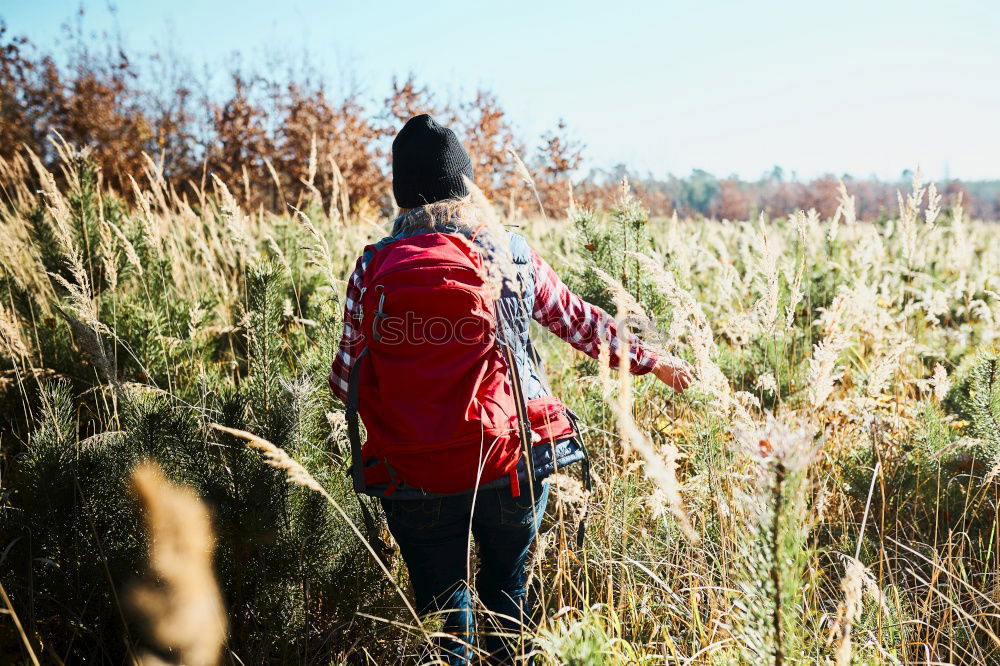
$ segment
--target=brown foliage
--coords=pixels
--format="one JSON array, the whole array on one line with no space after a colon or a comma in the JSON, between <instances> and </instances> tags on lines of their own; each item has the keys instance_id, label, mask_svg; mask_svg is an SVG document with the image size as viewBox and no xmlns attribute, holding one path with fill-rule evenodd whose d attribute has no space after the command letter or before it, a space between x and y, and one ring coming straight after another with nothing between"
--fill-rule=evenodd
<instances>
[{"instance_id":1,"label":"brown foliage","mask_svg":"<svg viewBox=\"0 0 1000 666\"><path fill-rule=\"evenodd\" d=\"M141 173L144 162L142 154L151 148L152 130L140 105L140 93L132 85L135 75L132 65L124 53L119 52L100 62L85 52L81 55L75 70L67 76L61 73L51 57L29 57L30 44L23 38L6 38L6 27L0 24L0 157L9 158L25 146L40 154L54 156L47 140L54 132L71 144L88 146L106 178L120 188L128 175Z\"/></svg>"},{"instance_id":2,"label":"brown foliage","mask_svg":"<svg viewBox=\"0 0 1000 666\"><path fill-rule=\"evenodd\" d=\"M536 185L548 215L557 216L564 213L570 202L571 176L580 166L583 160L583 145L569 137L565 122L560 120L555 130L542 135L542 144L538 152L538 174L536 178Z\"/></svg>"},{"instance_id":3,"label":"brown foliage","mask_svg":"<svg viewBox=\"0 0 1000 666\"><path fill-rule=\"evenodd\" d=\"M0 157L9 158L16 153L20 145L37 145L39 137L40 112L49 106L44 99L38 99L39 95L44 95L45 86L39 84L47 77L38 70L45 70L48 63L44 60L36 62L30 59L25 52L28 44L24 37L6 38L6 25L0 23Z\"/></svg>"},{"instance_id":4,"label":"brown foliage","mask_svg":"<svg viewBox=\"0 0 1000 666\"><path fill-rule=\"evenodd\" d=\"M248 204L252 204L253 185L260 185L266 172L265 157L275 154L275 146L266 129L267 116L263 108L251 101L249 85L239 74L233 76L234 91L230 99L214 110L214 134L216 139L206 155L207 168L229 186L242 183Z\"/></svg>"},{"instance_id":5,"label":"brown foliage","mask_svg":"<svg viewBox=\"0 0 1000 666\"><path fill-rule=\"evenodd\" d=\"M804 210L815 209L824 218L833 217L839 205L839 182L833 178L828 176L812 180L802 193L802 204L798 207Z\"/></svg>"},{"instance_id":6,"label":"brown foliage","mask_svg":"<svg viewBox=\"0 0 1000 666\"><path fill-rule=\"evenodd\" d=\"M105 179L119 191L132 192L127 176L141 179L151 155L178 192L193 184L199 193L216 176L248 207L280 210L319 197L342 208L348 199L355 211L391 207L389 141L404 121L420 113L430 113L455 131L472 158L474 179L487 198L508 210L534 214L539 204L549 216L561 216L571 201L591 206L611 203L626 172L624 168L572 182L583 162L583 145L572 139L563 121L544 135L530 159L497 97L487 90L478 90L473 98L456 104L441 103L411 75L394 81L380 108L368 109L356 92L339 99L330 98L323 86L233 71L231 92L222 101L212 101L207 93L194 100L199 81L173 61L173 76L154 75L162 89L157 93L140 87L139 68L120 50L97 56L78 43L71 67L60 68L49 54L37 54L25 37L11 37L0 22L0 157L9 160L26 145L56 172L58 159L49 139L55 131L72 145L88 146ZM653 215L688 214L742 220L758 209L772 218L814 208L824 217L834 215L839 203L838 180L828 176L805 183L784 180L778 171L756 182L721 179L699 172L686 179L649 180L631 177L633 190ZM875 219L895 210L897 183L846 180L860 219ZM946 204L953 205L960 196L970 215L987 218L1000 216L1000 202L974 196L955 181L942 188ZM523 169L511 155L510 150L526 160ZM155 57L150 62L163 67L165 62Z\"/></svg>"},{"instance_id":7,"label":"brown foliage","mask_svg":"<svg viewBox=\"0 0 1000 666\"><path fill-rule=\"evenodd\" d=\"M294 83L289 85L282 106L283 119L279 130L274 165L278 173L289 179L288 188L297 200L308 188L304 183L311 182L321 193L334 190L336 180L335 169L339 169L348 183L349 193L354 201L375 200L386 191L387 183L382 169L383 153L378 147L379 141L386 136L386 130L375 126L365 115L356 97L350 97L339 104L332 103L321 88L309 91Z\"/></svg>"},{"instance_id":8,"label":"brown foliage","mask_svg":"<svg viewBox=\"0 0 1000 666\"><path fill-rule=\"evenodd\" d=\"M515 138L505 113L495 96L487 91L479 90L472 101L461 105L459 116L462 120L459 125L463 131L461 139L472 160L474 181L490 201L498 201L502 192L519 187L520 180L506 154L506 149L510 147L520 154L524 152L521 146L515 143Z\"/></svg>"},{"instance_id":9,"label":"brown foliage","mask_svg":"<svg viewBox=\"0 0 1000 666\"><path fill-rule=\"evenodd\" d=\"M128 175L140 173L144 163L142 154L150 148L150 140L153 136L151 128L137 101L138 93L129 85L132 74L127 58L120 53L120 60L107 71L102 71L98 68L87 68L80 72L67 88L60 110L54 119L64 139L72 144L89 146L104 175L120 188L127 180Z\"/></svg>"},{"instance_id":10,"label":"brown foliage","mask_svg":"<svg viewBox=\"0 0 1000 666\"><path fill-rule=\"evenodd\" d=\"M400 84L397 78L393 78L391 94L384 101L384 107L388 110L389 114L401 124L412 117L425 113L435 116L441 116L440 110L436 108L429 90L426 86L419 86L412 73ZM448 109L448 116L452 115Z\"/></svg>"},{"instance_id":11,"label":"brown foliage","mask_svg":"<svg viewBox=\"0 0 1000 666\"><path fill-rule=\"evenodd\" d=\"M750 215L751 199L741 188L740 183L733 179L727 179L720 182L720 189L714 200L710 209L711 216L721 219L738 220L746 219Z\"/></svg>"},{"instance_id":12,"label":"brown foliage","mask_svg":"<svg viewBox=\"0 0 1000 666\"><path fill-rule=\"evenodd\" d=\"M331 154L342 172L348 184L350 194L355 202L367 201L377 205L381 200L390 196L388 181L381 165L385 162L385 152L378 147L377 140L393 134L395 128L381 127L365 114L363 107L355 96L351 96L340 105L333 126L334 138Z\"/></svg>"}]
</instances>

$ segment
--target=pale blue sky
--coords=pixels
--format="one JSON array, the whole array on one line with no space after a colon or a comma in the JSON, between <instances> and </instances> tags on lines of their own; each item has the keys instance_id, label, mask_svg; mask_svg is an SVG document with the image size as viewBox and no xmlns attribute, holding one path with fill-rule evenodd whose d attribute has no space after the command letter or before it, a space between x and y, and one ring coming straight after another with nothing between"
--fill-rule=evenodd
<instances>
[{"instance_id":1,"label":"pale blue sky","mask_svg":"<svg viewBox=\"0 0 1000 666\"><path fill-rule=\"evenodd\" d=\"M532 139L564 117L574 135L586 144L591 165L608 166L621 162L655 175L686 174L693 168L754 178L776 163L804 178L827 172L895 178L905 168L920 165L929 177L1000 178L1000 0L838 0L834 2L755 0L605 1L546 2L542 0L406 2L398 1L240 0L120 0L117 20L130 50L155 50L170 42L190 60L214 60L238 52L253 62L268 48L302 54L336 86L350 72L369 100L383 99L393 76L413 72L443 98L470 93L479 85L494 90L521 132ZM4 0L0 12L13 33L23 33L41 45L53 44L79 4L76 0ZM112 25L105 1L89 1L86 28L97 33Z\"/></svg>"}]
</instances>

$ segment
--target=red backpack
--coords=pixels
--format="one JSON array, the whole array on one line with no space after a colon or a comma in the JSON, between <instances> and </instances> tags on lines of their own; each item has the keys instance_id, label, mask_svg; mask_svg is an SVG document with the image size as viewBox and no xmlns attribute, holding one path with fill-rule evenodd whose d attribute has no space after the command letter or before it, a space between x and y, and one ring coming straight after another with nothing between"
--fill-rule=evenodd
<instances>
[{"instance_id":1,"label":"red backpack","mask_svg":"<svg viewBox=\"0 0 1000 666\"><path fill-rule=\"evenodd\" d=\"M371 256L364 273L359 324L367 345L350 371L347 412L354 456L354 486L359 493L374 484L389 484L388 496L400 483L432 493L459 493L510 474L513 493L517 494L517 463L521 456L518 415L522 413L503 353L497 342L496 306L486 284L482 256L464 237L443 233L427 233L365 248ZM356 419L359 412L367 430L367 440L361 448Z\"/></svg>"}]
</instances>

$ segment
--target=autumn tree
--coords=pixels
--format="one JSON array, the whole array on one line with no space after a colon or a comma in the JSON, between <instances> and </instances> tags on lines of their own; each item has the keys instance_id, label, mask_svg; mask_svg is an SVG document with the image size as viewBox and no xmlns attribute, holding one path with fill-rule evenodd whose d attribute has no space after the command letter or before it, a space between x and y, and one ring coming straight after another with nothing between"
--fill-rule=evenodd
<instances>
[{"instance_id":1,"label":"autumn tree","mask_svg":"<svg viewBox=\"0 0 1000 666\"><path fill-rule=\"evenodd\" d=\"M516 140L505 113L495 96L487 91L479 90L472 101L462 104L459 108L461 139L472 160L474 181L489 200L500 203L503 194L521 186L522 179L517 175L513 162L506 152L509 147L519 154L524 154L522 145Z\"/></svg>"},{"instance_id":2,"label":"autumn tree","mask_svg":"<svg viewBox=\"0 0 1000 666\"><path fill-rule=\"evenodd\" d=\"M720 219L737 220L747 219L750 215L751 199L743 189L738 181L732 177L719 181L719 188L709 208L709 212L712 217Z\"/></svg>"},{"instance_id":3,"label":"autumn tree","mask_svg":"<svg viewBox=\"0 0 1000 666\"><path fill-rule=\"evenodd\" d=\"M401 125L414 116L426 113L440 119L442 111L452 120L454 115L446 106L442 109L438 108L427 85L419 86L416 81L415 77L412 73L401 83L398 78L393 77L390 94L384 99L383 105L389 115Z\"/></svg>"},{"instance_id":4,"label":"autumn tree","mask_svg":"<svg viewBox=\"0 0 1000 666\"><path fill-rule=\"evenodd\" d=\"M571 176L579 167L583 160L583 144L569 137L566 124L561 118L555 129L542 135L542 144L538 150L536 175L535 179L546 213L551 216L557 216L564 213L569 204L570 193L573 187Z\"/></svg>"}]
</instances>

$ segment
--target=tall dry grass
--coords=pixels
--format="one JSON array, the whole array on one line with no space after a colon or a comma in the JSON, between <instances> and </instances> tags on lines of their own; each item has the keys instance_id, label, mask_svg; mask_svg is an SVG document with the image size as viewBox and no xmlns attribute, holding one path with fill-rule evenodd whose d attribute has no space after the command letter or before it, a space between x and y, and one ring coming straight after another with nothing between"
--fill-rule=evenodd
<instances>
[{"instance_id":1,"label":"tall dry grass","mask_svg":"<svg viewBox=\"0 0 1000 666\"><path fill-rule=\"evenodd\" d=\"M131 479L132 488L138 497L146 525L148 542L148 569L144 580L133 584L128 592L126 603L134 619L146 635L151 647L138 653L138 661L145 666L168 663L196 666L213 666L218 663L227 634L227 621L224 607L213 569L214 535L209 514L205 506L191 490L170 483L156 464L148 462L134 469Z\"/></svg>"},{"instance_id":2,"label":"tall dry grass","mask_svg":"<svg viewBox=\"0 0 1000 666\"><path fill-rule=\"evenodd\" d=\"M486 213L495 224L516 225L582 295L615 311L622 325L695 364L698 381L684 396L609 368L542 334L537 339L553 389L580 415L595 464L595 486L587 502L572 479L559 477L531 568L532 587L545 611L537 628L523 637L543 664L677 664L981 664L1000 656L995 502L1000 443L995 314L1000 294L998 227L947 209L919 182L900 198L899 218L875 224L858 221L846 188L833 219L812 211L742 222L653 218L626 187L608 212L574 204L566 219L526 217L501 204ZM151 165L130 206L104 185L88 156L63 147L67 181L34 191L23 183L47 178L44 164L0 163L6 196L0 217L2 401L7 421L3 545L12 573L3 583L33 651L61 659L128 658L120 647L125 630L111 593L143 567L137 508L126 491L131 465L148 456L195 489L215 515L218 549L214 567L229 619L226 662L389 663L414 659L432 628L414 619L400 561L369 549L345 472L347 456L341 410L323 385L337 336L342 284L363 244L385 232L387 219L359 215L342 192L316 187L292 216L250 209L224 181L208 183L191 202ZM183 607L220 608L193 595L183 604L140 603L151 616L191 621ZM575 517L587 511L586 546L575 548ZM210 586L204 548L191 551L201 566L199 590ZM205 546L204 512L179 527L195 528ZM168 580L169 561L153 560L153 570ZM307 183L322 159L318 151L307 166ZM271 470L245 442L266 453Z\"/></svg>"}]
</instances>

